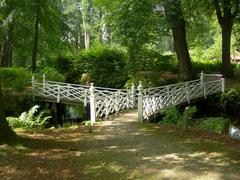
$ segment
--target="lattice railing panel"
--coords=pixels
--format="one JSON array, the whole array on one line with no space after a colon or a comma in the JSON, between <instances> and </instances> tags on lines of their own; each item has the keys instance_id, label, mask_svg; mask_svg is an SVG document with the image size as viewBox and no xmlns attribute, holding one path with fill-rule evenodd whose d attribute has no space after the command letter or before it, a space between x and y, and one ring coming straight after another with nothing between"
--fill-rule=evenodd
<instances>
[{"instance_id":1,"label":"lattice railing panel","mask_svg":"<svg viewBox=\"0 0 240 180\"><path fill-rule=\"evenodd\" d=\"M96 116L99 117L107 117L111 114L116 113L116 114L120 111L125 109L126 110L134 107L135 106L134 101L135 103L135 97L134 97L128 92L124 90L118 90L114 91L113 89L105 89L104 91L100 91L98 88L96 91Z\"/></svg>"},{"instance_id":2,"label":"lattice railing panel","mask_svg":"<svg viewBox=\"0 0 240 180\"><path fill-rule=\"evenodd\" d=\"M208 82L206 77L205 80L201 79L182 83L154 88L145 89L143 92L143 119L147 119L154 114L172 105L177 105L184 102L188 102L193 99L201 97L205 97L208 95L215 94L213 93L221 92L223 87L223 82L219 75L217 77L208 75L208 80L209 78Z\"/></svg>"}]
</instances>

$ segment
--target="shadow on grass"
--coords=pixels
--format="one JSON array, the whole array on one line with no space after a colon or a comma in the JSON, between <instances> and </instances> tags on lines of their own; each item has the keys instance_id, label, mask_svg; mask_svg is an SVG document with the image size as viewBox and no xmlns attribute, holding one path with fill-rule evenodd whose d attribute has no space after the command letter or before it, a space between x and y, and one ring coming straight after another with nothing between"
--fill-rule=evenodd
<instances>
[{"instance_id":1,"label":"shadow on grass","mask_svg":"<svg viewBox=\"0 0 240 180\"><path fill-rule=\"evenodd\" d=\"M93 133L89 133L86 129L44 131L44 132L22 134L18 145L12 146L0 146L0 172L3 177L10 177L16 179L42 179L135 179L137 178L144 179L191 179L195 178L230 179L238 179L240 176L240 151L230 149L226 146L215 140L197 138L188 133L185 133L174 128L140 124L134 121L127 121L133 117L125 115L127 120L105 122L105 125L99 126L93 128Z\"/></svg>"}]
</instances>

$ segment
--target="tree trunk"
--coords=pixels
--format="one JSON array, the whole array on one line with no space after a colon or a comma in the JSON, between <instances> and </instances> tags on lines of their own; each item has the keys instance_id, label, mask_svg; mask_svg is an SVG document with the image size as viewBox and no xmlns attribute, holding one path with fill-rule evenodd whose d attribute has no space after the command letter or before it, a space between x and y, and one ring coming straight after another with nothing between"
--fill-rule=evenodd
<instances>
[{"instance_id":1,"label":"tree trunk","mask_svg":"<svg viewBox=\"0 0 240 180\"><path fill-rule=\"evenodd\" d=\"M181 1L179 0L167 0L164 5L165 10L166 14L166 18L169 22L171 26L172 34L173 32L174 45L177 56L179 67L179 71L181 79L185 80L189 80L193 78L194 76L193 72L192 65L188 49L188 47L186 39L186 32L185 21L182 12L181 5Z\"/></svg>"},{"instance_id":2,"label":"tree trunk","mask_svg":"<svg viewBox=\"0 0 240 180\"><path fill-rule=\"evenodd\" d=\"M232 77L233 75L233 70L231 66L231 59L230 55L231 49L231 36L233 24L234 21L238 15L240 10L239 1L232 1L226 0L222 1L218 0L213 0L213 5L214 5L218 21L219 25L220 24L222 31L222 72L224 77Z\"/></svg>"},{"instance_id":3,"label":"tree trunk","mask_svg":"<svg viewBox=\"0 0 240 180\"><path fill-rule=\"evenodd\" d=\"M9 67L11 66L12 56L12 48L8 39L4 39L3 42L3 44L1 52L1 63L0 65L3 67Z\"/></svg>"},{"instance_id":4,"label":"tree trunk","mask_svg":"<svg viewBox=\"0 0 240 180\"><path fill-rule=\"evenodd\" d=\"M9 143L13 142L16 138L16 134L15 133L9 126L5 116L4 106L4 102L3 95L1 87L1 78L0 81L0 144L3 143Z\"/></svg>"},{"instance_id":5,"label":"tree trunk","mask_svg":"<svg viewBox=\"0 0 240 180\"><path fill-rule=\"evenodd\" d=\"M186 34L185 25L181 25L183 26L180 26L172 28L173 35L174 41L174 45L177 56L179 68L179 71L181 79L185 80L189 80L193 79L193 74L192 65L190 57L186 40Z\"/></svg>"},{"instance_id":6,"label":"tree trunk","mask_svg":"<svg viewBox=\"0 0 240 180\"><path fill-rule=\"evenodd\" d=\"M227 22L222 24L222 72L224 77L232 77L233 75L233 70L231 66L231 60L230 56L231 46L231 33L233 24L231 22Z\"/></svg>"},{"instance_id":7,"label":"tree trunk","mask_svg":"<svg viewBox=\"0 0 240 180\"><path fill-rule=\"evenodd\" d=\"M90 36L88 30L89 30L88 25L88 9L89 3L88 5L88 0L82 0L82 22L84 34L84 41L85 49L88 50L90 46Z\"/></svg>"},{"instance_id":8,"label":"tree trunk","mask_svg":"<svg viewBox=\"0 0 240 180\"><path fill-rule=\"evenodd\" d=\"M36 8L35 21L34 36L33 43L32 58L32 73L34 73L36 69L36 59L38 47L39 31L39 26L40 10L40 0L36 0L35 3Z\"/></svg>"},{"instance_id":9,"label":"tree trunk","mask_svg":"<svg viewBox=\"0 0 240 180\"><path fill-rule=\"evenodd\" d=\"M62 117L63 113L63 105L60 103L53 103L52 106L51 111L52 117L51 124L53 124L56 128L63 125L63 121Z\"/></svg>"}]
</instances>

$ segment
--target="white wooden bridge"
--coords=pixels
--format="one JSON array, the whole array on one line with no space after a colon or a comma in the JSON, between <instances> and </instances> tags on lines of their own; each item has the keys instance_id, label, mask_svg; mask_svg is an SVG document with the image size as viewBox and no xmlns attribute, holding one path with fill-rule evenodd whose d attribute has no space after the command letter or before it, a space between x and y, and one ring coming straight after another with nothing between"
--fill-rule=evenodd
<instances>
[{"instance_id":1,"label":"white wooden bridge","mask_svg":"<svg viewBox=\"0 0 240 180\"><path fill-rule=\"evenodd\" d=\"M209 95L220 92L224 92L225 86L224 78L219 74L207 74L201 73L200 79L170 85L144 89L141 80L136 90L133 84L130 89L118 89L98 87L94 87L93 83L89 86L50 81L46 81L45 76L43 76L43 80L39 82L35 80L34 75L32 78L32 91L33 95L49 101L68 103L84 103L85 107L89 102L90 106L90 116L91 124L95 123L97 118L107 117L111 114L117 114L121 111L131 109L137 107L138 111L138 118L141 123L144 119L148 119L152 116L162 111L167 107L177 105L185 102L189 102L193 99L204 97L206 98Z\"/></svg>"}]
</instances>

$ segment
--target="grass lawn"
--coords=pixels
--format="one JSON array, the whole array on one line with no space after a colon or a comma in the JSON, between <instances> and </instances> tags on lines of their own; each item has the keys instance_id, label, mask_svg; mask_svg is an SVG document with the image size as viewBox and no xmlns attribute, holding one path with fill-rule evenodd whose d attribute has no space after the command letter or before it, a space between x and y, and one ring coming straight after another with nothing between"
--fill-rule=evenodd
<instances>
[{"instance_id":1,"label":"grass lawn","mask_svg":"<svg viewBox=\"0 0 240 180\"><path fill-rule=\"evenodd\" d=\"M33 179L61 179L119 179L218 179L230 179L232 180L240 178L240 142L236 142L231 140L225 136L200 132L185 132L175 127L170 127L153 124L141 124L136 121L136 112L126 114L121 118L97 123L90 134L88 127L80 127L73 129L62 129L27 131L19 131L20 141L18 145L11 146L5 145L0 145L0 179L12 179L16 180Z\"/></svg>"}]
</instances>

